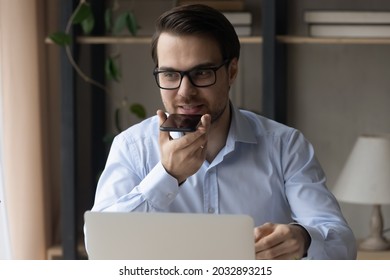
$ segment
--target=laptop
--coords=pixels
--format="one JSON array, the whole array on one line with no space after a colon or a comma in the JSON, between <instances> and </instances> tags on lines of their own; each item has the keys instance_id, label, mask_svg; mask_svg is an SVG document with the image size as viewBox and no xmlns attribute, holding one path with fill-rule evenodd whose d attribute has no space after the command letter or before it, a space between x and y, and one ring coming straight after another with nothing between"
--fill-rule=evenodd
<instances>
[{"instance_id":1,"label":"laptop","mask_svg":"<svg viewBox=\"0 0 390 280\"><path fill-rule=\"evenodd\" d=\"M95 212L87 211L84 216L85 220L85 236L88 259L95 260L101 259L108 260L216 260L250 260L255 258L253 230L254 224L253 219L246 215L225 215L182 213L156 213L132 212L128 213L110 212Z\"/></svg>"}]
</instances>

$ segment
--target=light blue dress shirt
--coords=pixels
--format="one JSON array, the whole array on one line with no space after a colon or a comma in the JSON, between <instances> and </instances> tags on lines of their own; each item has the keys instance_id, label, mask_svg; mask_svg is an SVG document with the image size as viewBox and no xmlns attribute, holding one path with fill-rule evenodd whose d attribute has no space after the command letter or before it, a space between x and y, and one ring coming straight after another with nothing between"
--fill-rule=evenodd
<instances>
[{"instance_id":1,"label":"light blue dress shirt","mask_svg":"<svg viewBox=\"0 0 390 280\"><path fill-rule=\"evenodd\" d=\"M266 222L279 223L297 223L303 226L312 237L307 259L356 259L356 248L354 235L344 219L337 201L325 185L325 175L316 158L312 146L299 131L250 112L236 109L232 105L232 121L225 146L211 163L205 161L198 172L189 178L179 187L176 179L167 173L161 163L158 141L158 118L154 116L129 128L114 139L105 168L101 176L97 187L95 201L92 211L114 211L123 212L140 211L208 213L213 214L246 214L252 216L257 227Z\"/></svg>"}]
</instances>

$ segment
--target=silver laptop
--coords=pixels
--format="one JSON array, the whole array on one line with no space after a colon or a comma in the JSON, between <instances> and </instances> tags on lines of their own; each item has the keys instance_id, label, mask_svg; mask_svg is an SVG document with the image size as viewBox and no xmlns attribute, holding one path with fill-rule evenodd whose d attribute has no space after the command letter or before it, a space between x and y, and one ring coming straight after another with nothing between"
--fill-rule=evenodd
<instances>
[{"instance_id":1,"label":"silver laptop","mask_svg":"<svg viewBox=\"0 0 390 280\"><path fill-rule=\"evenodd\" d=\"M250 216L242 215L223 215L176 213L142 213L136 212L128 213L106 212L93 212L87 211L84 216L85 220L86 247L89 259L107 259L121 260L125 259L142 260L233 260L238 259L249 260L254 259L255 255L254 251L253 220Z\"/></svg>"}]
</instances>

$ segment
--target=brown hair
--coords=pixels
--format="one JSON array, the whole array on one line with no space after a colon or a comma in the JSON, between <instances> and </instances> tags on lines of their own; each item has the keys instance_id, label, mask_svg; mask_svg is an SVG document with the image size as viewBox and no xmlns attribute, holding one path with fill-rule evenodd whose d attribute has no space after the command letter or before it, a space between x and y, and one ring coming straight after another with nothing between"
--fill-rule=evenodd
<instances>
[{"instance_id":1,"label":"brown hair","mask_svg":"<svg viewBox=\"0 0 390 280\"><path fill-rule=\"evenodd\" d=\"M240 43L234 28L227 18L219 11L206 5L195 4L193 5L186 5L178 6L164 13L157 19L155 32L152 38L151 49L152 58L157 68L158 65L157 44L161 33L166 32L178 35L190 35L194 34L203 35L207 35L215 39L219 45L223 59L230 59L235 58L239 59L240 51Z\"/></svg>"}]
</instances>

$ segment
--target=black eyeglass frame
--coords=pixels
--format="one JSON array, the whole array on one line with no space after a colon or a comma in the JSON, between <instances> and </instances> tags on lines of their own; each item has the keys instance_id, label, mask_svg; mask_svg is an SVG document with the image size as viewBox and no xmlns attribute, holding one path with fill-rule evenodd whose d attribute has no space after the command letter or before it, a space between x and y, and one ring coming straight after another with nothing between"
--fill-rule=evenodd
<instances>
[{"instance_id":1,"label":"black eyeglass frame","mask_svg":"<svg viewBox=\"0 0 390 280\"><path fill-rule=\"evenodd\" d=\"M193 86L202 88L211 86L215 84L217 80L217 77L216 72L222 67L230 63L230 59L225 59L221 64L217 66L203 67L197 67L186 71L166 70L160 70L157 68L154 69L153 74L155 78L155 80L157 84L160 89L169 90L174 90L180 88L184 76L188 76L189 80ZM213 83L207 85L203 85L199 86L194 83L191 77L190 73L194 71L198 71L200 70L211 70L214 72L214 76L215 78ZM179 73L180 75L180 81L178 86L173 88L168 88L160 86L158 76L159 73L163 73L165 72L170 72Z\"/></svg>"}]
</instances>

